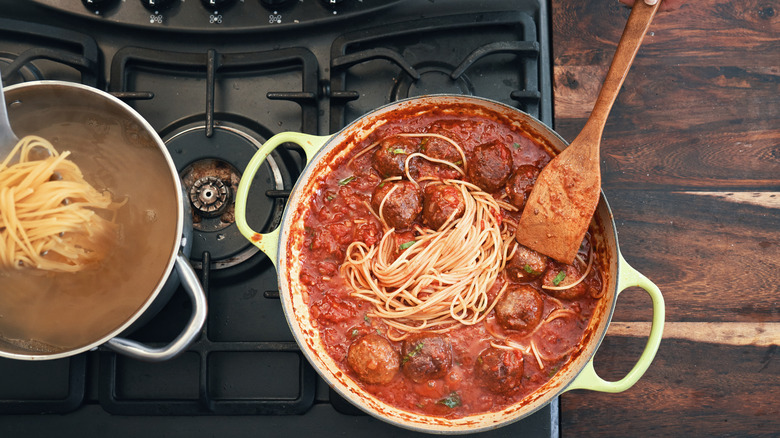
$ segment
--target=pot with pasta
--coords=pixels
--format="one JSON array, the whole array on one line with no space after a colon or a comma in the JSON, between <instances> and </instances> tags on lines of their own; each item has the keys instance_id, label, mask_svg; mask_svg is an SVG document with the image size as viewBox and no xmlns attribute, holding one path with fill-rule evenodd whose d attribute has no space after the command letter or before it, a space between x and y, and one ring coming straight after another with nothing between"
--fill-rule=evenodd
<instances>
[{"instance_id":1,"label":"pot with pasta","mask_svg":"<svg viewBox=\"0 0 780 438\"><path fill-rule=\"evenodd\" d=\"M462 96L436 95L398 101L369 113L332 136L322 137L291 133L276 134L257 153L244 174L237 193L236 218L240 231L276 264L284 313L302 352L333 389L369 414L403 428L434 433L465 433L491 429L526 417L569 389L617 392L630 388L647 369L659 346L664 317L663 297L657 287L625 262L618 249L614 220L603 196L573 264L560 263L514 241L518 219L540 169L567 143L539 121L514 108L486 99ZM628 376L616 382L603 381L593 370L592 359L605 333L620 292L631 285L645 289L653 301L653 326L644 352ZM280 227L269 234L259 234L247 226L245 201L256 169L272 149L288 141L300 145L309 160L289 199Z\"/></svg>"},{"instance_id":2,"label":"pot with pasta","mask_svg":"<svg viewBox=\"0 0 780 438\"><path fill-rule=\"evenodd\" d=\"M0 165L0 357L29 360L55 359L77 354L103 345L135 358L152 361L169 359L181 352L198 335L205 320L205 294L186 257L190 249L188 220L180 180L167 150L154 129L131 107L109 94L91 87L60 81L34 81L7 87L4 91L11 126L20 140L12 152ZM118 336L161 308L181 282L193 302L193 315L179 336L166 347L154 348Z\"/></svg>"}]
</instances>

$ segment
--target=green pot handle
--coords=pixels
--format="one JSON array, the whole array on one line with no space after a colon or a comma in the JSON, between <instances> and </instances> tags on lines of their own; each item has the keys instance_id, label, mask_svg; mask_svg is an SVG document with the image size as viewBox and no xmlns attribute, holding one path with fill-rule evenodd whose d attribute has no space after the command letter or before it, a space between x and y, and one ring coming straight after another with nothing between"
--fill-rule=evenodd
<instances>
[{"instance_id":1,"label":"green pot handle","mask_svg":"<svg viewBox=\"0 0 780 438\"><path fill-rule=\"evenodd\" d=\"M235 220L241 234L268 256L275 266L277 265L277 254L279 242L279 228L264 234L253 230L248 224L246 218L246 204L249 190L257 172L267 156L280 145L286 143L294 143L303 148L308 163L330 138L330 136L320 136L291 132L284 132L273 136L260 147L249 162L240 180L236 194L235 209Z\"/></svg>"},{"instance_id":2,"label":"green pot handle","mask_svg":"<svg viewBox=\"0 0 780 438\"><path fill-rule=\"evenodd\" d=\"M659 288L642 274L630 266L624 259L622 254L618 254L619 262L619 275L617 291L618 296L627 287L637 286L645 290L651 296L653 308L652 326L648 340L644 350L638 361L630 372L621 380L612 382L604 380L595 373L592 357L580 373L566 389L566 391L577 389L586 389L596 391L614 393L625 391L631 387L639 380L649 367L657 352L661 341L665 317L665 311L664 300Z\"/></svg>"}]
</instances>

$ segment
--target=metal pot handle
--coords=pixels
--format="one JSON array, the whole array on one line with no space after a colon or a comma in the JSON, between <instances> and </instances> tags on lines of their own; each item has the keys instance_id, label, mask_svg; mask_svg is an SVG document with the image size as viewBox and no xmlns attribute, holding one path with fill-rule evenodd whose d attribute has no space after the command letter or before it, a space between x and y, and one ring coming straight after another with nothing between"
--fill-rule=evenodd
<instances>
[{"instance_id":1,"label":"metal pot handle","mask_svg":"<svg viewBox=\"0 0 780 438\"><path fill-rule=\"evenodd\" d=\"M207 311L207 306L205 293L196 273L185 256L180 251L176 258L175 266L182 284L192 303L192 314L186 327L175 340L166 346L158 348L150 347L136 341L124 338L116 337L106 342L105 346L117 352L132 358L152 362L163 361L173 358L185 350L198 336L205 322Z\"/></svg>"},{"instance_id":2,"label":"metal pot handle","mask_svg":"<svg viewBox=\"0 0 780 438\"><path fill-rule=\"evenodd\" d=\"M246 223L246 204L249 190L252 182L258 170L265 159L272 151L282 144L290 142L298 145L304 149L308 163L331 137L327 136L320 136L291 132L284 132L273 136L260 147L248 164L241 178L236 192L235 209L235 220L240 233L269 257L275 266L277 265L277 255L279 240L279 228L264 234L256 232Z\"/></svg>"},{"instance_id":3,"label":"metal pot handle","mask_svg":"<svg viewBox=\"0 0 780 438\"><path fill-rule=\"evenodd\" d=\"M624 259L622 254L618 254L619 262L619 274L617 292L618 296L627 287L637 286L645 290L651 296L653 307L652 326L648 340L644 350L639 359L630 372L622 379L614 382L603 380L595 371L592 358L565 391L576 389L585 389L602 392L615 393L625 391L634 385L643 375L649 367L657 352L661 341L665 317L665 309L664 300L659 288L642 274L630 266Z\"/></svg>"}]
</instances>

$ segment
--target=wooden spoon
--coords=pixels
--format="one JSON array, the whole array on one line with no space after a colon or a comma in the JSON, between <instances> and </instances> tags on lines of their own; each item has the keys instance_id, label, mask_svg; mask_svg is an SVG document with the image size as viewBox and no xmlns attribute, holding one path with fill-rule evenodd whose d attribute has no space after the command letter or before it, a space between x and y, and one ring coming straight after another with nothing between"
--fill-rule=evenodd
<instances>
[{"instance_id":1,"label":"wooden spoon","mask_svg":"<svg viewBox=\"0 0 780 438\"><path fill-rule=\"evenodd\" d=\"M608 115L652 20L661 2L649 6L638 0L633 7L608 72L590 116L581 132L569 146L552 160L540 173L525 207L516 232L516 240L521 244L564 263L572 263L581 244L599 200L601 183L600 164L600 141Z\"/></svg>"}]
</instances>

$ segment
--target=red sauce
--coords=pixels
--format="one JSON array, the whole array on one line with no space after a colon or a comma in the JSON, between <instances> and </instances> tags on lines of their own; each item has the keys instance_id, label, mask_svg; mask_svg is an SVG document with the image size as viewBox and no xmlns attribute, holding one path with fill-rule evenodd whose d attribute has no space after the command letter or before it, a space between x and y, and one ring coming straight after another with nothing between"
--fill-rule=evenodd
<instances>
[{"instance_id":1,"label":"red sauce","mask_svg":"<svg viewBox=\"0 0 780 438\"><path fill-rule=\"evenodd\" d=\"M368 316L372 307L369 303L350 296L350 290L339 273L348 245L357 240L373 245L382 238L383 226L370 210L372 190L384 179L372 165L372 152L366 153L350 162L352 157L374 142L400 132L436 132L455 140L464 148L467 157L476 146L495 141L504 145L512 152L512 170L528 164L541 168L551 159L550 153L518 128L509 126L505 121L485 115L475 116L468 107L458 114L447 113L435 110L423 115L394 113L394 119L377 129L328 174L324 176L305 217L305 234L301 257L303 263L300 280L309 296L310 313L328 352L345 374L351 377L368 392L389 404L404 410L430 415L452 418L499 410L518 402L545 383L580 350L583 334L589 323L602 287L600 255L595 254L594 268L582 283L585 293L574 298L558 299L541 288L543 280L550 281L549 273L564 270L564 266L552 261L547 262L547 274L521 284L529 284L540 292L544 303L543 320L554 310L562 305L570 316L550 320L530 336L501 327L492 313L482 323L457 328L445 334L452 346L452 363L445 376L416 383L400 372L387 384L368 384L361 381L346 362L349 345L369 333L387 334L388 327L381 319ZM523 354L524 367L522 385L506 393L497 393L487 389L474 373L479 354L497 340L492 334L505 336L527 346L532 340L544 359L542 368L534 354ZM518 220L520 212L501 211L504 218ZM502 275L491 291L494 296L508 277ZM579 253L587 260L590 249L587 242ZM400 355L402 342L390 342ZM493 195L498 198L504 192L502 188Z\"/></svg>"}]
</instances>

